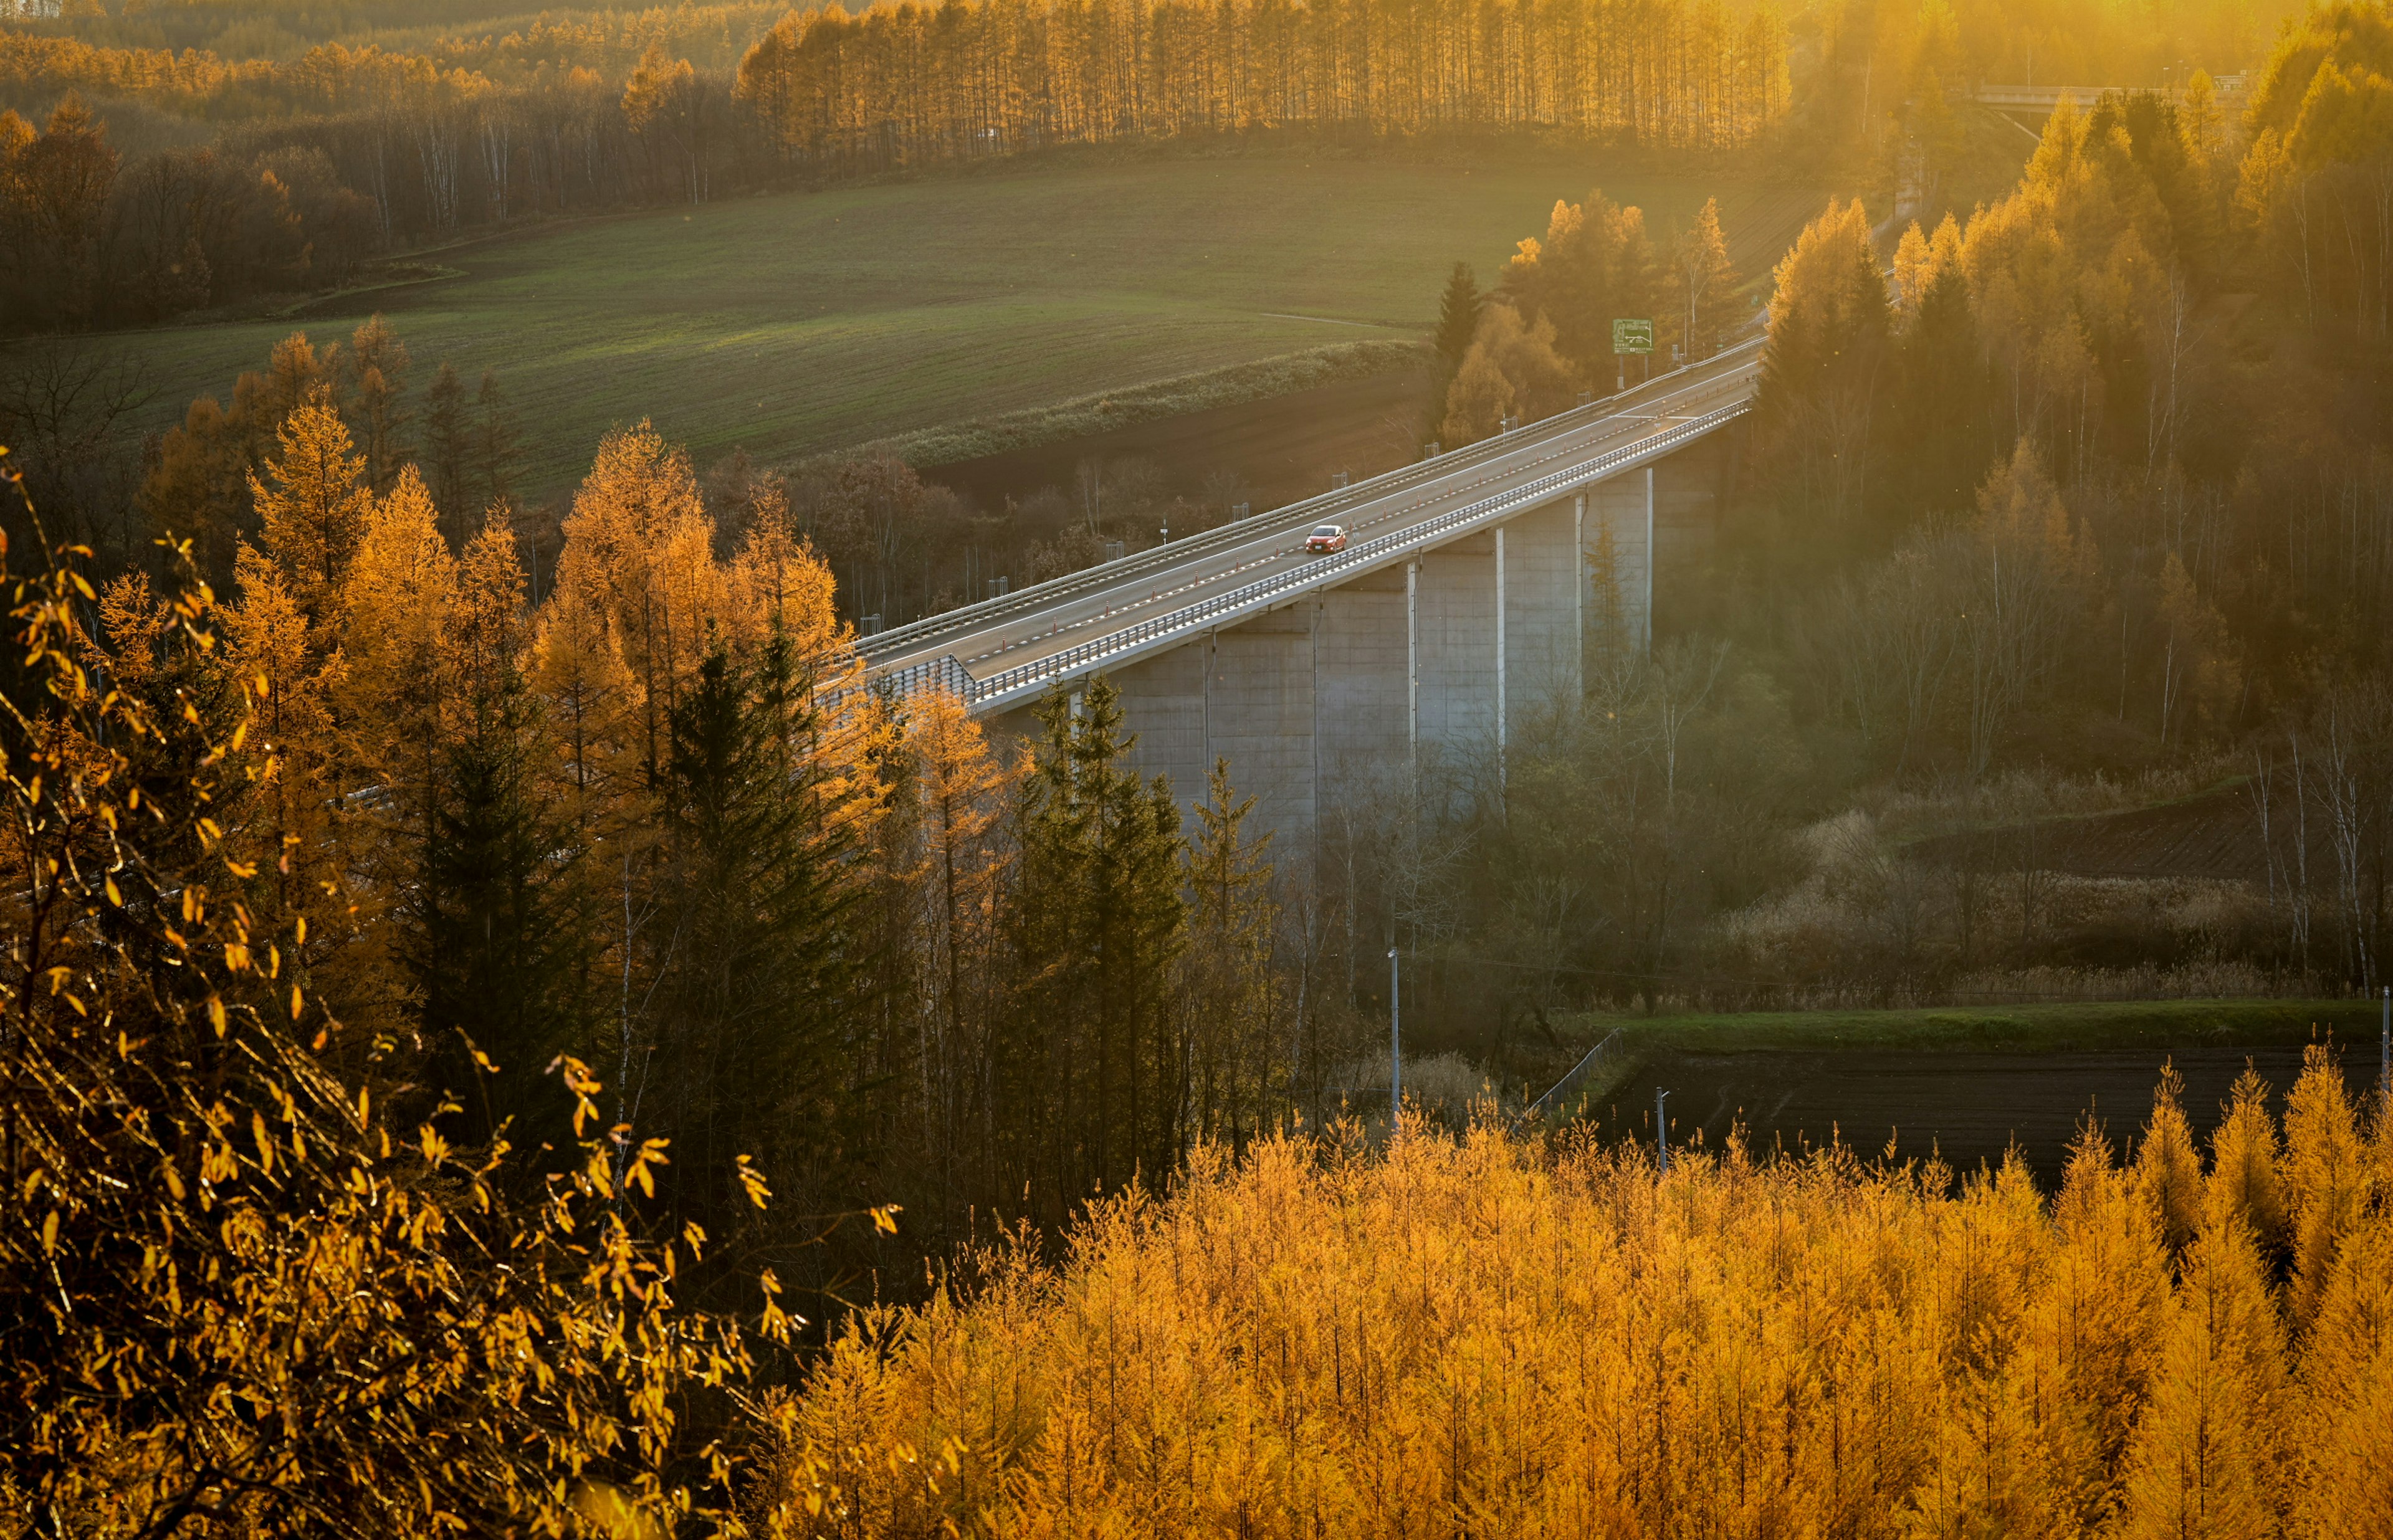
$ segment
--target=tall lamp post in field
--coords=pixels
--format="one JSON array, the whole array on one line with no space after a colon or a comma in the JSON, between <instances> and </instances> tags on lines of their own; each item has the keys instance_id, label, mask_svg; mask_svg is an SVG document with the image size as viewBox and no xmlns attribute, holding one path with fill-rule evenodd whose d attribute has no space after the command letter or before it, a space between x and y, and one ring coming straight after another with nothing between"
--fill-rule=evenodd
<instances>
[{"instance_id":1,"label":"tall lamp post in field","mask_svg":"<svg viewBox=\"0 0 2393 1540\"><path fill-rule=\"evenodd\" d=\"M1393 945L1387 954L1391 966L1391 1039L1392 1060L1391 1100L1392 1119L1391 1133L1392 1139L1400 1124L1401 1102L1400 964L1398 950Z\"/></svg>"}]
</instances>

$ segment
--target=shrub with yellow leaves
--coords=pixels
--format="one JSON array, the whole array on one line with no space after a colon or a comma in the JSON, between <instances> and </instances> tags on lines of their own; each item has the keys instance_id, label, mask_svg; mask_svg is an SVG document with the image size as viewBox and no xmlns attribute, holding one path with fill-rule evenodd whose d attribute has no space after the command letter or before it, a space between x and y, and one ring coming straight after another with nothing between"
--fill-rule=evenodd
<instances>
[{"instance_id":1,"label":"shrub with yellow leaves","mask_svg":"<svg viewBox=\"0 0 2393 1540\"><path fill-rule=\"evenodd\" d=\"M649 1192L664 1149L598 1120L592 1076L569 1058L556 1064L577 1143L527 1181L504 1140L462 1153L432 1126L396 1127L369 1077L336 1076L330 1050L343 1031L310 987L308 920L298 905L255 909L249 878L292 861L272 818L239 816L244 789L273 774L259 684L210 698L198 661L220 648L213 596L198 582L157 610L139 681L121 676L85 629L98 597L64 548L37 573L10 579L13 653L0 719L0 1510L19 1533L59 1535L663 1533L708 1513L745 1533L728 1501L735 1450L708 1433L735 1426L751 1349L733 1320L675 1309L675 1278L705 1243L696 1226L661 1242L642 1236L629 1188ZM786 1338L790 1325L768 1273L756 1322L765 1338Z\"/></svg>"}]
</instances>

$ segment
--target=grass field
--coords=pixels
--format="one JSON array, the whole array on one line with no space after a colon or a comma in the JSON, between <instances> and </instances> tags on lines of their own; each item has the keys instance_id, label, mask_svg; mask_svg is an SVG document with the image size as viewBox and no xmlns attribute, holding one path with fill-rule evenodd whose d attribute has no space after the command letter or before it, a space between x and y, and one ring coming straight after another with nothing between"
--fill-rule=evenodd
<instances>
[{"instance_id":1,"label":"grass field","mask_svg":"<svg viewBox=\"0 0 2393 1540\"><path fill-rule=\"evenodd\" d=\"M1914 1051L2044 1052L2212 1044L2302 1043L2331 1030L2339 1041L2374 1040L2378 1024L2378 1003L2361 999L2186 999L2156 1001L2093 1001L2017 1006L1630 1016L1588 1015L1573 1024L1590 1045L1617 1026L1625 1043L1639 1051L1723 1052L1892 1049Z\"/></svg>"},{"instance_id":2,"label":"grass field","mask_svg":"<svg viewBox=\"0 0 2393 1540\"><path fill-rule=\"evenodd\" d=\"M157 391L146 427L175 421L193 395L223 392L291 329L338 338L373 308L388 314L413 353L418 388L445 358L471 381L493 367L523 413L535 496L570 485L609 424L648 416L704 463L739 446L770 462L1351 340L1422 335L1449 263L1468 259L1491 282L1516 239L1542 231L1551 202L1601 183L1611 196L1641 204L1657 231L1683 219L1713 193L1748 272L1773 261L1818 202L1805 189L1617 175L1578 158L1543 155L1495 169L1268 157L1003 169L989 175L764 197L530 230L430 254L458 276L329 302L298 318L193 325L106 339L141 359Z\"/></svg>"}]
</instances>

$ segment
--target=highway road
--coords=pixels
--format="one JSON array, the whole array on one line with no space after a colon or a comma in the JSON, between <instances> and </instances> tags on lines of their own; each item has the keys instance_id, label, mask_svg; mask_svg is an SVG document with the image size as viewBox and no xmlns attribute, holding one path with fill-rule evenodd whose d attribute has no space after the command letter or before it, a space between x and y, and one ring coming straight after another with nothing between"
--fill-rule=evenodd
<instances>
[{"instance_id":1,"label":"highway road","mask_svg":"<svg viewBox=\"0 0 2393 1540\"><path fill-rule=\"evenodd\" d=\"M938 681L964 695L977 711L1002 710L1034 697L1054 678L1121 662L1380 567L1667 452L1747 407L1759 380L1762 348L1757 340L1628 391L1415 465L999 598L923 620L866 640L862 647L870 674L903 692ZM1343 524L1349 534L1348 551L1334 556L1308 555L1303 538L1323 521Z\"/></svg>"}]
</instances>

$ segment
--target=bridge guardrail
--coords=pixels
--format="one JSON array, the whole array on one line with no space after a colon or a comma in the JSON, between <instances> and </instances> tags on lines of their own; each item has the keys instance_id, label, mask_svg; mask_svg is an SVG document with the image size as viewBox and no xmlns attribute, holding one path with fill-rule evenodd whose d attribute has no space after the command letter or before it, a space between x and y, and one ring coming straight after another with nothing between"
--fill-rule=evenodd
<instances>
[{"instance_id":1,"label":"bridge guardrail","mask_svg":"<svg viewBox=\"0 0 2393 1540\"><path fill-rule=\"evenodd\" d=\"M1762 339L1753 339L1666 372L1624 392L1559 412L1513 434L1497 437L1223 526L1204 533L1063 576L996 599L984 600L883 632L865 641L858 650L870 667L872 658L912 648L944 634L970 630L1013 615L1029 612L1084 592L1105 587L1139 571L1171 565L1206 552L1237 544L1277 525L1322 520L1338 509L1372 502L1411 483L1520 450L1525 442L1535 442L1617 413L1631 398L1694 371L1714 368L1741 353L1759 348Z\"/></svg>"},{"instance_id":2,"label":"bridge guardrail","mask_svg":"<svg viewBox=\"0 0 2393 1540\"><path fill-rule=\"evenodd\" d=\"M1690 438L1698 437L1751 410L1750 401L1739 401L1564 469L1398 531L1104 635L981 680L973 681L950 655L892 672L878 683L901 697L941 683L974 708L1023 695L1160 637L1319 586L1350 570L1370 566L1406 548L1457 533L1469 526L1527 507L1565 488L1609 475L1631 462L1663 452Z\"/></svg>"}]
</instances>

